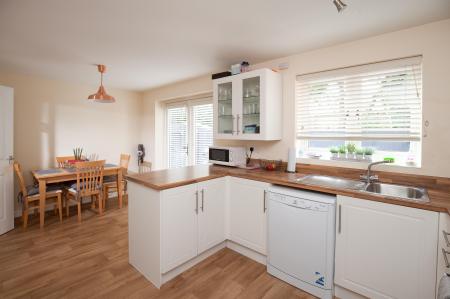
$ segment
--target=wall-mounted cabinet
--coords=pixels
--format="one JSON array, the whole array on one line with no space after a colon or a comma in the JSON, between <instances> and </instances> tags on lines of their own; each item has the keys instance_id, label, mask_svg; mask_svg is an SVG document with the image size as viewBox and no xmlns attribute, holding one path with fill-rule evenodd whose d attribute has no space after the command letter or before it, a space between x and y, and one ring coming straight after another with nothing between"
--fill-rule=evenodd
<instances>
[{"instance_id":1,"label":"wall-mounted cabinet","mask_svg":"<svg viewBox=\"0 0 450 299\"><path fill-rule=\"evenodd\" d=\"M213 80L214 106L214 135L215 139L256 140L280 140L282 136L282 83L280 74L268 69L259 69L241 74Z\"/></svg>"}]
</instances>

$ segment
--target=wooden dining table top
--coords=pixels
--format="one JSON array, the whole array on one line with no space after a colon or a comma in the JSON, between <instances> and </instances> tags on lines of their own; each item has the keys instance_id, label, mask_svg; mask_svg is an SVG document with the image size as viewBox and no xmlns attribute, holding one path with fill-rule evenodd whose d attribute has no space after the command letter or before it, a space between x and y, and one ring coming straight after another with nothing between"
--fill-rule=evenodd
<instances>
[{"instance_id":1,"label":"wooden dining table top","mask_svg":"<svg viewBox=\"0 0 450 299\"><path fill-rule=\"evenodd\" d=\"M33 176L36 180L51 179L62 179L67 177L72 178L72 177L76 177L76 168L49 168L45 169L33 170L31 172ZM121 167L115 164L111 164L107 163L104 167L104 174L107 175L113 174L117 172Z\"/></svg>"}]
</instances>

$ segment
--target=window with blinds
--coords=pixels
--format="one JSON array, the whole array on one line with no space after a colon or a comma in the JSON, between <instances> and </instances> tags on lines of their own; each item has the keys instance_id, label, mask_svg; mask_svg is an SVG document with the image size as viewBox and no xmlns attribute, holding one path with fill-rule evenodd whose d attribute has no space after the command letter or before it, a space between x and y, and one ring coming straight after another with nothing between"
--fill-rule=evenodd
<instances>
[{"instance_id":1,"label":"window with blinds","mask_svg":"<svg viewBox=\"0 0 450 299\"><path fill-rule=\"evenodd\" d=\"M178 107L177 106L173 107L167 107L167 130L168 138L167 136L168 152L168 168L174 168L186 166L188 162L188 110L186 106L182 106Z\"/></svg>"},{"instance_id":2,"label":"window with blinds","mask_svg":"<svg viewBox=\"0 0 450 299\"><path fill-rule=\"evenodd\" d=\"M208 163L208 149L213 143L213 107L211 98L202 100L195 100L172 103L167 105L167 131L168 167L171 168L183 167L189 165L200 164L204 164Z\"/></svg>"},{"instance_id":3,"label":"window with blinds","mask_svg":"<svg viewBox=\"0 0 450 299\"><path fill-rule=\"evenodd\" d=\"M194 164L204 164L208 163L209 159L209 147L213 145L213 104L202 104L200 105L194 105L192 108L193 118L193 137L194 159Z\"/></svg>"},{"instance_id":4,"label":"window with blinds","mask_svg":"<svg viewBox=\"0 0 450 299\"><path fill-rule=\"evenodd\" d=\"M422 70L421 57L410 58L347 68L307 75L298 76L296 84L296 135L298 140L349 140L378 142L387 141L403 142L420 141L422 122Z\"/></svg>"}]
</instances>

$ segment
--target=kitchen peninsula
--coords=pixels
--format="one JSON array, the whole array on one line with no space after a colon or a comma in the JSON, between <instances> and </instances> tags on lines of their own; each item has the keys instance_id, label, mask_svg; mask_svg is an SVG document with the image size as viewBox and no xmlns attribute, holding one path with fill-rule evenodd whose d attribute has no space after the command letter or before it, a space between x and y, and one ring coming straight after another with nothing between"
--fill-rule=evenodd
<instances>
[{"instance_id":1,"label":"kitchen peninsula","mask_svg":"<svg viewBox=\"0 0 450 299\"><path fill-rule=\"evenodd\" d=\"M301 164L297 167L299 172L294 174L277 171L254 170L204 165L157 171L143 174L131 174L127 176L129 192L129 262L158 288L163 284L224 247L228 247L261 263L266 264L266 191L272 184L332 194L347 198L356 198L361 200L389 206L401 206L440 213L447 215L450 210L450 194L445 191L449 182L441 178L377 172L381 179L387 182L413 185L419 181L428 189L430 201L425 203L401 200L352 190L329 188L298 183L297 179L311 173L338 176L356 179L362 171L348 169Z\"/></svg>"}]
</instances>

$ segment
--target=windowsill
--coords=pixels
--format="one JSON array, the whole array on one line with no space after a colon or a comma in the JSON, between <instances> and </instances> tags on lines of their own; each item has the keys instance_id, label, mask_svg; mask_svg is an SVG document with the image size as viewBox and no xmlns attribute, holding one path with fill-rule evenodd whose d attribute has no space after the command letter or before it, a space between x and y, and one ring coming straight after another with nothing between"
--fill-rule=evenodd
<instances>
[{"instance_id":1,"label":"windowsill","mask_svg":"<svg viewBox=\"0 0 450 299\"><path fill-rule=\"evenodd\" d=\"M345 160L333 159L328 156L323 156L319 158L312 158L308 156L305 155L298 157L296 159L296 163L312 164L330 166L343 167L359 169L366 169L369 163L382 160L382 158L375 157L370 161L359 161ZM377 166L378 169L388 171L400 171L408 169L409 170L419 169L422 167L419 165L412 165L396 161L395 163L392 163L380 165Z\"/></svg>"}]
</instances>

